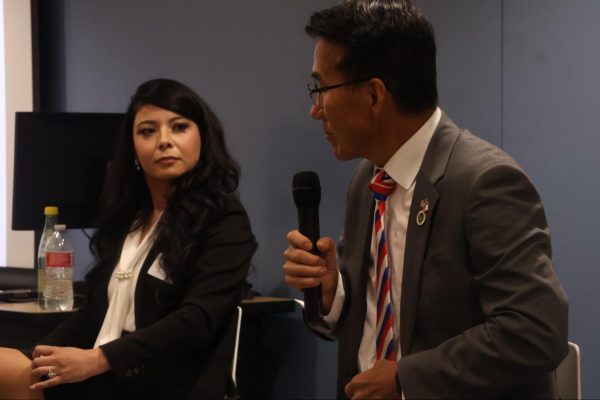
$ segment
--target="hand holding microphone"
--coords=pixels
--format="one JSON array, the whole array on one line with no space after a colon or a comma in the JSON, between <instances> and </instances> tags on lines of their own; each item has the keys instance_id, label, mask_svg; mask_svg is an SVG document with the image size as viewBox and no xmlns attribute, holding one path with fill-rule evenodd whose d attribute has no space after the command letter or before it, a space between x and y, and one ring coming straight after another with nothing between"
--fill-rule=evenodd
<instances>
[{"instance_id":1,"label":"hand holding microphone","mask_svg":"<svg viewBox=\"0 0 600 400\"><path fill-rule=\"evenodd\" d=\"M338 273L335 243L331 238L320 238L318 206L320 201L320 185L318 175L313 172L307 171L296 174L293 181L293 187L294 201L298 209L298 231L291 231L287 237L290 247L283 253L286 262L283 268L285 273L286 282L292 287L303 290L305 294L305 316L307 323L320 323L324 311L326 315L331 307L337 286Z\"/></svg>"}]
</instances>

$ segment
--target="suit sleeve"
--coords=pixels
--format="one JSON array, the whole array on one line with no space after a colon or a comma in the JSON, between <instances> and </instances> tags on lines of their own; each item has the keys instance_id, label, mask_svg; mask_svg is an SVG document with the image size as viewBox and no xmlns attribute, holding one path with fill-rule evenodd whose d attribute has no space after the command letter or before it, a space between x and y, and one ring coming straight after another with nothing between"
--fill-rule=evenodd
<instances>
[{"instance_id":1,"label":"suit sleeve","mask_svg":"<svg viewBox=\"0 0 600 400\"><path fill-rule=\"evenodd\" d=\"M135 367L142 369L145 363L157 355L164 354L187 356L192 352L207 350L214 344L214 340L241 300L241 292L256 245L246 213L239 206L228 211L222 219L211 228L203 239L202 249L195 263L195 274L187 285L182 299L177 309L153 324L101 346L118 380L124 379L128 370Z\"/></svg>"},{"instance_id":2,"label":"suit sleeve","mask_svg":"<svg viewBox=\"0 0 600 400\"><path fill-rule=\"evenodd\" d=\"M406 398L451 398L496 397L509 394L511 390L556 368L567 352L568 309L566 296L557 280L551 258L550 234L540 199L529 179L518 167L508 164L490 166L475 178L468 193L464 211L464 222L470 265L481 309L485 317L483 322L447 340L434 348L402 357L398 362L398 378Z\"/></svg>"}]
</instances>

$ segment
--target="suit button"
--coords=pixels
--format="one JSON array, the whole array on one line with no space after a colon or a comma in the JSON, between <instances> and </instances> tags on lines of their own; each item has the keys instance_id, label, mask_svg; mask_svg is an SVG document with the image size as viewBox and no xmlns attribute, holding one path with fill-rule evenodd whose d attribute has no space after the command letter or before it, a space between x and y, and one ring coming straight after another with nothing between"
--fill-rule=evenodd
<instances>
[{"instance_id":1,"label":"suit button","mask_svg":"<svg viewBox=\"0 0 600 400\"><path fill-rule=\"evenodd\" d=\"M126 378L127 377L131 377L132 375L132 371L129 369L125 371Z\"/></svg>"}]
</instances>

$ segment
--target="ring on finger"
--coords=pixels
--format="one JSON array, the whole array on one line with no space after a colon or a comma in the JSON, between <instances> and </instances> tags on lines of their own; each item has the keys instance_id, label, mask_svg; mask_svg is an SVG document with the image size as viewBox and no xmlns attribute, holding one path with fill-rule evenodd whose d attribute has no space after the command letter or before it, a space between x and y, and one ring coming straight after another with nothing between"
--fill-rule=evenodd
<instances>
[{"instance_id":1,"label":"ring on finger","mask_svg":"<svg viewBox=\"0 0 600 400\"><path fill-rule=\"evenodd\" d=\"M57 375L55 371L52 369L55 367L51 366L48 366L48 370L47 377L48 379L52 379L56 377Z\"/></svg>"}]
</instances>

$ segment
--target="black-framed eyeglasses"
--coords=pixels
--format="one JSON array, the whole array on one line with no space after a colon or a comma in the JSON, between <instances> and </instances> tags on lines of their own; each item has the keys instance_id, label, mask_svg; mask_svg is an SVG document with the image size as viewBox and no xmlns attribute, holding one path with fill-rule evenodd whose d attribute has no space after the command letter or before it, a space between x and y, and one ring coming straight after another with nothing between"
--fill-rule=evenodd
<instances>
[{"instance_id":1,"label":"black-framed eyeglasses","mask_svg":"<svg viewBox=\"0 0 600 400\"><path fill-rule=\"evenodd\" d=\"M353 84L362 83L372 78L361 78L363 79L358 79L345 82L338 84L323 87L319 87L319 85L316 79L311 83L310 81L307 85L309 95L314 106L318 106L319 104L320 94L327 91L337 88Z\"/></svg>"}]
</instances>

